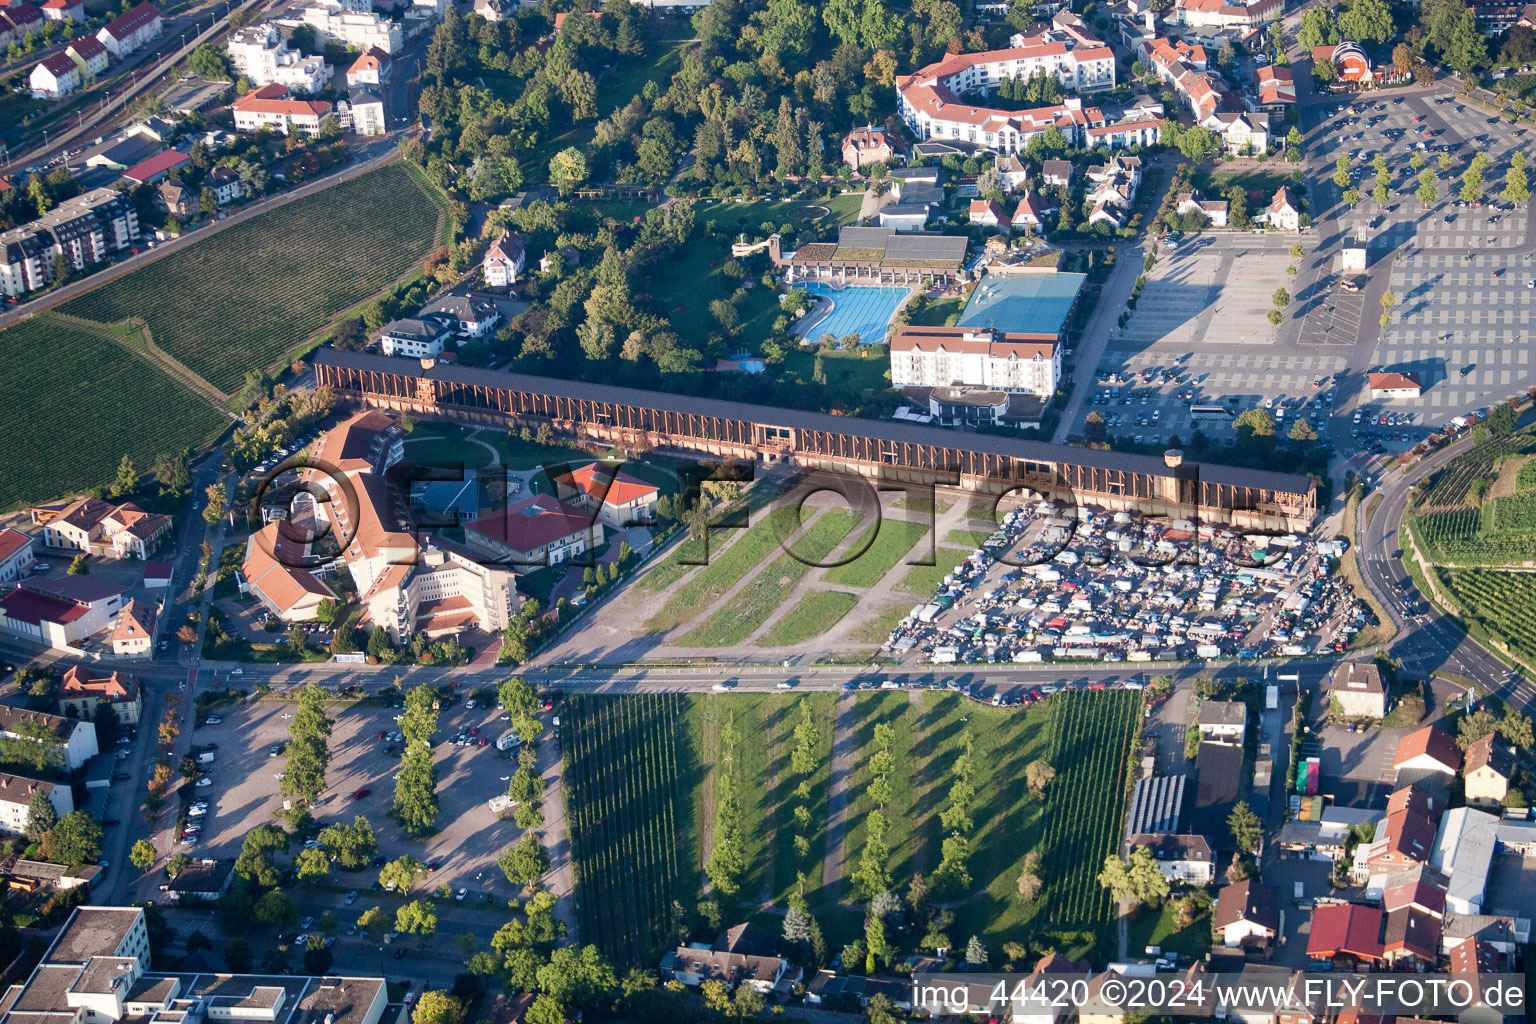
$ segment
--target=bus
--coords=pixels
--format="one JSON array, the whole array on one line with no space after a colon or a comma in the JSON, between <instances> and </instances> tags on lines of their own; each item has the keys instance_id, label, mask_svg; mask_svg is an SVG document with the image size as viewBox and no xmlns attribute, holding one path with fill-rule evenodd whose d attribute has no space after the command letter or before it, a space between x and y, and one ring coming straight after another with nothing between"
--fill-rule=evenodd
<instances>
[{"instance_id":1,"label":"bus","mask_svg":"<svg viewBox=\"0 0 1536 1024\"><path fill-rule=\"evenodd\" d=\"M1236 416L1236 412L1227 406L1217 405L1192 405L1190 409L1191 419L1195 421L1219 421L1232 422Z\"/></svg>"}]
</instances>

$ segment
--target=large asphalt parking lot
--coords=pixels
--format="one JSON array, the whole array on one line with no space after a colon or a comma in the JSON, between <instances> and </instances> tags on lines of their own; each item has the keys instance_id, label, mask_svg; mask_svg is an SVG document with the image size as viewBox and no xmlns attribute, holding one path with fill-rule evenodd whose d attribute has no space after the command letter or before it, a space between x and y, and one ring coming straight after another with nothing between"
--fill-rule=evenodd
<instances>
[{"instance_id":1,"label":"large asphalt parking lot","mask_svg":"<svg viewBox=\"0 0 1536 1024\"><path fill-rule=\"evenodd\" d=\"M438 770L439 831L424 841L407 839L389 816L399 755L387 753L377 733L395 731L397 710L371 702L331 711L335 722L329 745L331 756L325 792L314 813L322 826L364 815L377 830L381 854L391 859L408 853L423 861L440 861L430 881L480 892L513 892L495 861L522 833L510 819L500 820L487 807L488 800L505 793L516 759L495 749L495 739L511 726L494 707L468 709L461 703L441 711L435 751ZM246 833L282 811L279 777L285 758L269 756L270 747L287 739L292 703L253 700L242 707L222 708L223 723L198 727L194 742L218 744L209 786L194 791L209 802L202 843L184 851L205 857L230 858L237 856ZM451 741L461 725L478 726L488 746L455 746ZM355 877L365 890L372 881L371 873L337 876L340 885Z\"/></svg>"}]
</instances>

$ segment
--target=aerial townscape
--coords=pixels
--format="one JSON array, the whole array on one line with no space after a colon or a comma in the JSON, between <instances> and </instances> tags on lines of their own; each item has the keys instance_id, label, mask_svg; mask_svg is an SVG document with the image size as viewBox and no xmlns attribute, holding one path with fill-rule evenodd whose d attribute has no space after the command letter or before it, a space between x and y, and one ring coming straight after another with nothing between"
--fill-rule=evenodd
<instances>
[{"instance_id":1,"label":"aerial townscape","mask_svg":"<svg viewBox=\"0 0 1536 1024\"><path fill-rule=\"evenodd\" d=\"M1525 1024L1524 981L1536 971L1536 256L1528 155L1536 152L1536 2L1462 0L0 0L0 1024L891 1024L954 1016L979 1024ZM1338 999L1318 979L1458 981L1461 1001ZM1045 1006L1009 991L1011 982L1068 994Z\"/></svg>"}]
</instances>

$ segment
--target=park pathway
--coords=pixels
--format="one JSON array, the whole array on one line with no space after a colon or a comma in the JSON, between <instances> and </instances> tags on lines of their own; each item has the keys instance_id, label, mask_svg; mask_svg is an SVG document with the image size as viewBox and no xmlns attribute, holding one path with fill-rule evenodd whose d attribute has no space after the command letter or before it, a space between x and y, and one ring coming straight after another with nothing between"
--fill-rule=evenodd
<instances>
[{"instance_id":1,"label":"park pathway","mask_svg":"<svg viewBox=\"0 0 1536 1024\"><path fill-rule=\"evenodd\" d=\"M838 697L835 711L828 797L827 839L823 870L823 883L833 900L840 899L843 861L843 842L846 831L847 794L854 742L855 716L855 697L845 692Z\"/></svg>"}]
</instances>

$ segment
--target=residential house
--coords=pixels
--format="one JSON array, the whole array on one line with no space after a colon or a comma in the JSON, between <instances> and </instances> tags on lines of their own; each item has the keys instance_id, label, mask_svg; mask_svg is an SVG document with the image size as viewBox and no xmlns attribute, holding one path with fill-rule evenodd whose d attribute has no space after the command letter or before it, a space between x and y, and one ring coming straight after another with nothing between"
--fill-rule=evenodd
<instances>
[{"instance_id":1,"label":"residential house","mask_svg":"<svg viewBox=\"0 0 1536 1024\"><path fill-rule=\"evenodd\" d=\"M659 487L640 480L621 470L601 462L593 462L554 478L559 500L568 505L598 509L598 517L612 529L621 530L631 525L654 522L657 501L660 495Z\"/></svg>"},{"instance_id":2,"label":"residential house","mask_svg":"<svg viewBox=\"0 0 1536 1024\"><path fill-rule=\"evenodd\" d=\"M475 0L474 7L474 12L487 21L493 23L512 17L519 5L518 0Z\"/></svg>"},{"instance_id":3,"label":"residential house","mask_svg":"<svg viewBox=\"0 0 1536 1024\"><path fill-rule=\"evenodd\" d=\"M691 946L680 946L662 958L660 976L695 988L707 981L721 981L733 988L744 984L762 993L787 992L798 984L803 974L801 968L778 956L771 957L725 952Z\"/></svg>"},{"instance_id":4,"label":"residential house","mask_svg":"<svg viewBox=\"0 0 1536 1024\"><path fill-rule=\"evenodd\" d=\"M567 245L542 255L539 262L539 269L541 274L548 274L554 272L557 267L562 272L567 269L579 266L581 262L581 251L573 246Z\"/></svg>"},{"instance_id":5,"label":"residential house","mask_svg":"<svg viewBox=\"0 0 1536 1024\"><path fill-rule=\"evenodd\" d=\"M74 90L80 84L80 74L76 63L65 52L58 52L44 59L34 66L27 80L31 97L40 100L61 98Z\"/></svg>"},{"instance_id":6,"label":"residential house","mask_svg":"<svg viewBox=\"0 0 1536 1024\"><path fill-rule=\"evenodd\" d=\"M422 316L434 315L451 318L456 324L458 332L462 335L476 338L483 337L492 332L502 320L495 302L483 295L465 294L446 294L421 309Z\"/></svg>"},{"instance_id":7,"label":"residential house","mask_svg":"<svg viewBox=\"0 0 1536 1024\"><path fill-rule=\"evenodd\" d=\"M117 58L121 60L135 52L148 42L161 34L163 28L160 12L154 4L144 0L122 15L110 21L97 33L96 38Z\"/></svg>"},{"instance_id":8,"label":"residential house","mask_svg":"<svg viewBox=\"0 0 1536 1024\"><path fill-rule=\"evenodd\" d=\"M1262 156L1267 152L1269 141L1269 114L1257 112L1224 112L1217 110L1200 120L1204 126L1218 134L1222 141L1224 151L1234 156Z\"/></svg>"},{"instance_id":9,"label":"residential house","mask_svg":"<svg viewBox=\"0 0 1536 1024\"><path fill-rule=\"evenodd\" d=\"M40 794L48 800L58 818L70 813L74 810L71 786L65 783L58 783L0 771L0 832L15 835L24 834L30 821L30 805L34 795Z\"/></svg>"},{"instance_id":10,"label":"residential house","mask_svg":"<svg viewBox=\"0 0 1536 1024\"><path fill-rule=\"evenodd\" d=\"M1262 216L1266 224L1274 230L1296 232L1300 230L1300 211L1287 186L1280 186Z\"/></svg>"},{"instance_id":11,"label":"residential house","mask_svg":"<svg viewBox=\"0 0 1536 1024\"><path fill-rule=\"evenodd\" d=\"M1132 848L1145 847L1151 852L1160 871L1173 882L1195 885L1207 885L1215 880L1215 857L1207 840L1201 835L1155 834L1142 833L1131 837L1129 841Z\"/></svg>"},{"instance_id":12,"label":"residential house","mask_svg":"<svg viewBox=\"0 0 1536 1024\"><path fill-rule=\"evenodd\" d=\"M1296 88L1290 67L1268 64L1257 67L1254 72L1255 108L1268 114L1283 116L1285 109L1296 104Z\"/></svg>"},{"instance_id":13,"label":"residential house","mask_svg":"<svg viewBox=\"0 0 1536 1024\"><path fill-rule=\"evenodd\" d=\"M83 79L87 80L105 72L108 66L109 54L105 46L93 36L87 35L75 39L69 43L64 52L75 62Z\"/></svg>"},{"instance_id":14,"label":"residential house","mask_svg":"<svg viewBox=\"0 0 1536 1024\"><path fill-rule=\"evenodd\" d=\"M144 511L132 503L116 505L88 496L69 504L45 524L41 541L46 548L67 552L105 555L110 551L118 557L145 558L169 536L172 523L171 517Z\"/></svg>"},{"instance_id":15,"label":"residential house","mask_svg":"<svg viewBox=\"0 0 1536 1024\"><path fill-rule=\"evenodd\" d=\"M855 172L876 164L889 165L895 161L903 149L902 141L881 128L867 126L850 131L842 140L841 151L843 162Z\"/></svg>"},{"instance_id":16,"label":"residential house","mask_svg":"<svg viewBox=\"0 0 1536 1024\"><path fill-rule=\"evenodd\" d=\"M1439 954L1441 919L1437 916L1412 906L1385 911L1382 920L1382 960L1401 969L1405 967L1433 967L1438 960Z\"/></svg>"},{"instance_id":17,"label":"residential house","mask_svg":"<svg viewBox=\"0 0 1536 1024\"><path fill-rule=\"evenodd\" d=\"M1023 187L1028 181L1030 174L1028 167L1017 154L998 154L994 161L994 167L1001 177L1009 191L1013 191ZM1063 161L1055 161L1059 163L1066 163L1070 169L1070 163Z\"/></svg>"},{"instance_id":18,"label":"residential house","mask_svg":"<svg viewBox=\"0 0 1536 1024\"><path fill-rule=\"evenodd\" d=\"M349 91L348 103L350 126L355 134L365 136L377 136L385 134L388 130L384 100L377 92L365 87L355 87Z\"/></svg>"},{"instance_id":19,"label":"residential house","mask_svg":"<svg viewBox=\"0 0 1536 1024\"><path fill-rule=\"evenodd\" d=\"M1219 201L1203 200L1197 190L1178 194L1175 211L1179 216L1194 215L1204 216L1211 227L1226 227L1228 223L1228 204L1226 200Z\"/></svg>"},{"instance_id":20,"label":"residential house","mask_svg":"<svg viewBox=\"0 0 1536 1024\"><path fill-rule=\"evenodd\" d=\"M1106 164L1090 167L1087 172L1088 179L1094 183L1086 198L1090 211L1088 219L1089 227L1103 222L1114 229L1123 228L1129 219L1133 202L1137 193L1141 179L1141 160L1137 157L1127 157L1116 154Z\"/></svg>"},{"instance_id":21,"label":"residential house","mask_svg":"<svg viewBox=\"0 0 1536 1024\"><path fill-rule=\"evenodd\" d=\"M1362 659L1350 659L1337 665L1328 680L1327 689L1330 705L1336 705L1339 713L1347 718L1360 718L1381 719L1386 715L1386 694L1381 672L1374 662Z\"/></svg>"},{"instance_id":22,"label":"residential house","mask_svg":"<svg viewBox=\"0 0 1536 1024\"><path fill-rule=\"evenodd\" d=\"M1054 159L1042 161L1041 170L1042 182L1044 186L1070 187L1073 170L1070 160Z\"/></svg>"},{"instance_id":23,"label":"residential house","mask_svg":"<svg viewBox=\"0 0 1536 1024\"><path fill-rule=\"evenodd\" d=\"M1058 209L1056 204L1037 191L1028 190L1021 196L1017 207L1011 217L1011 224L1016 227L1020 226L1032 232L1038 233L1044 230L1046 218Z\"/></svg>"},{"instance_id":24,"label":"residential house","mask_svg":"<svg viewBox=\"0 0 1536 1024\"><path fill-rule=\"evenodd\" d=\"M0 704L0 737L12 740L27 740L61 748L62 767L69 772L74 772L99 753L94 723Z\"/></svg>"},{"instance_id":25,"label":"residential house","mask_svg":"<svg viewBox=\"0 0 1536 1024\"><path fill-rule=\"evenodd\" d=\"M170 536L172 521L169 516L146 512L133 503L113 505L93 496L72 502L44 525L42 544L46 548L67 552L104 555L110 552L117 556L144 559Z\"/></svg>"},{"instance_id":26,"label":"residential house","mask_svg":"<svg viewBox=\"0 0 1536 1024\"><path fill-rule=\"evenodd\" d=\"M1383 929L1383 912L1380 908L1352 903L1321 905L1314 910L1307 945L1307 956L1314 960L1325 960L1360 968L1384 962L1385 952L1381 937Z\"/></svg>"},{"instance_id":27,"label":"residential house","mask_svg":"<svg viewBox=\"0 0 1536 1024\"><path fill-rule=\"evenodd\" d=\"M139 684L133 676L115 670L106 676L92 675L76 664L67 670L62 679L58 694L59 711L67 717L93 721L97 706L104 702L111 707L120 725L133 727L138 724L142 710L142 696Z\"/></svg>"},{"instance_id":28,"label":"residential house","mask_svg":"<svg viewBox=\"0 0 1536 1024\"><path fill-rule=\"evenodd\" d=\"M371 46L361 54L347 70L346 77L348 87L365 86L380 87L389 83L392 71L392 59L389 53Z\"/></svg>"},{"instance_id":29,"label":"residential house","mask_svg":"<svg viewBox=\"0 0 1536 1024\"><path fill-rule=\"evenodd\" d=\"M482 271L487 288L507 288L514 284L524 268L526 261L525 243L523 237L504 229L502 233L490 246L482 262Z\"/></svg>"},{"instance_id":30,"label":"residential house","mask_svg":"<svg viewBox=\"0 0 1536 1024\"><path fill-rule=\"evenodd\" d=\"M1264 948L1277 937L1279 926L1279 907L1274 891L1257 880L1249 879L1218 889L1212 920L1212 930L1222 936L1224 946L1231 949Z\"/></svg>"},{"instance_id":31,"label":"residential house","mask_svg":"<svg viewBox=\"0 0 1536 1024\"><path fill-rule=\"evenodd\" d=\"M1422 386L1418 374L1414 372L1385 372L1367 374L1371 398L1417 398L1421 396Z\"/></svg>"},{"instance_id":32,"label":"residential house","mask_svg":"<svg viewBox=\"0 0 1536 1024\"><path fill-rule=\"evenodd\" d=\"M11 3L0 8L0 43L15 42L19 44L24 43L28 37L43 30L48 20L40 9L32 3Z\"/></svg>"},{"instance_id":33,"label":"residential house","mask_svg":"<svg viewBox=\"0 0 1536 1024\"><path fill-rule=\"evenodd\" d=\"M205 177L204 186L213 190L218 207L222 207L237 201L245 195L245 187L238 175L233 169L221 165L211 169Z\"/></svg>"},{"instance_id":34,"label":"residential house","mask_svg":"<svg viewBox=\"0 0 1536 1024\"><path fill-rule=\"evenodd\" d=\"M985 228L993 228L1005 233L1011 231L1011 218L998 201L985 199L976 199L971 201L969 208L969 215L972 223Z\"/></svg>"},{"instance_id":35,"label":"residential house","mask_svg":"<svg viewBox=\"0 0 1536 1024\"><path fill-rule=\"evenodd\" d=\"M11 528L0 529L0 584L9 583L21 577L35 562L35 551L34 540L31 536Z\"/></svg>"},{"instance_id":36,"label":"residential house","mask_svg":"<svg viewBox=\"0 0 1536 1024\"><path fill-rule=\"evenodd\" d=\"M198 210L197 197L177 178L168 178L158 186L153 196L156 207L165 212L179 218L193 215Z\"/></svg>"},{"instance_id":37,"label":"residential house","mask_svg":"<svg viewBox=\"0 0 1536 1024\"><path fill-rule=\"evenodd\" d=\"M382 352L386 355L395 355L420 359L440 355L447 340L452 337L456 322L450 316L438 314L426 314L419 318L404 318L391 322L382 329L379 338Z\"/></svg>"},{"instance_id":38,"label":"residential house","mask_svg":"<svg viewBox=\"0 0 1536 1024\"><path fill-rule=\"evenodd\" d=\"M1465 797L1467 804L1493 810L1501 807L1510 790L1510 784L1515 772L1515 760L1512 750L1496 733L1490 733L1469 746L1465 752L1462 768Z\"/></svg>"},{"instance_id":39,"label":"residential house","mask_svg":"<svg viewBox=\"0 0 1536 1024\"><path fill-rule=\"evenodd\" d=\"M123 177L134 184L152 184L159 181L190 161L188 154L175 149L167 149L123 171Z\"/></svg>"},{"instance_id":40,"label":"residential house","mask_svg":"<svg viewBox=\"0 0 1536 1024\"><path fill-rule=\"evenodd\" d=\"M147 657L152 655L157 617L157 606L151 602L139 599L131 599L119 613L111 637L112 650L115 655L131 657Z\"/></svg>"},{"instance_id":41,"label":"residential house","mask_svg":"<svg viewBox=\"0 0 1536 1024\"><path fill-rule=\"evenodd\" d=\"M1201 703L1197 712L1199 732L1202 741L1227 745L1243 746L1246 730L1247 706L1241 701L1207 701Z\"/></svg>"},{"instance_id":42,"label":"residential house","mask_svg":"<svg viewBox=\"0 0 1536 1024\"><path fill-rule=\"evenodd\" d=\"M524 498L495 513L475 519L465 526L465 535L470 547L504 564L535 567L570 562L601 546L605 532L599 517L566 504L545 493Z\"/></svg>"},{"instance_id":43,"label":"residential house","mask_svg":"<svg viewBox=\"0 0 1536 1024\"><path fill-rule=\"evenodd\" d=\"M1507 997L1500 999L1490 998L1490 991L1498 980L1492 976L1512 970L1513 958L1508 959L1490 944L1474 939L1457 945L1449 954L1449 974L1468 986L1473 994L1470 1002L1455 1015L1459 1024L1504 1024L1504 1020L1526 1016L1508 1005Z\"/></svg>"},{"instance_id":44,"label":"residential house","mask_svg":"<svg viewBox=\"0 0 1536 1024\"><path fill-rule=\"evenodd\" d=\"M46 0L40 8L45 19L52 21L72 21L77 25L85 23L85 11L83 0Z\"/></svg>"},{"instance_id":45,"label":"residential house","mask_svg":"<svg viewBox=\"0 0 1536 1024\"><path fill-rule=\"evenodd\" d=\"M292 99L290 88L277 82L252 91L231 104L237 131L274 130L286 135L296 132L312 136L318 134L323 120L331 111L331 103L324 101Z\"/></svg>"},{"instance_id":46,"label":"residential house","mask_svg":"<svg viewBox=\"0 0 1536 1024\"><path fill-rule=\"evenodd\" d=\"M1462 754L1454 739L1449 733L1435 726L1425 726L1405 736L1398 743L1393 763L1394 772L1401 773L1405 771L1424 770L1454 776L1461 766Z\"/></svg>"}]
</instances>

